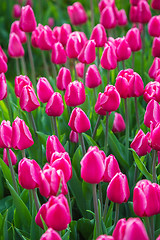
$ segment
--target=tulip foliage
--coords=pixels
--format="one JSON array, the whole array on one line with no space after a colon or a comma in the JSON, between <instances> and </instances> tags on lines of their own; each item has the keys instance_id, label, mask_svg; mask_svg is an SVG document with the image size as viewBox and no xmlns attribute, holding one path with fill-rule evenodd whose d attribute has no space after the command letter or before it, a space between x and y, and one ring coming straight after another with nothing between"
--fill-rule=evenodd
<instances>
[{"instance_id":1,"label":"tulip foliage","mask_svg":"<svg viewBox=\"0 0 160 240\"><path fill-rule=\"evenodd\" d=\"M17 240L74 240L78 239L87 240L159 240L160 236L160 83L160 0L132 0L128 1L104 0L95 0L75 2L70 6L68 0L48 1L18 0L13 4L12 0L2 0L0 11L2 17L0 45L0 240L12 239Z\"/></svg>"}]
</instances>

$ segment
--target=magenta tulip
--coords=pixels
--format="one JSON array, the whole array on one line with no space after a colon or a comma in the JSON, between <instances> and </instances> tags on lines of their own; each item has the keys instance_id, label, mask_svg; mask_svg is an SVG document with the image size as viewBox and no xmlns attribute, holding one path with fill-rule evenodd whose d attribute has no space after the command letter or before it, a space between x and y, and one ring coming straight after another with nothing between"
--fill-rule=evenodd
<instances>
[{"instance_id":1,"label":"magenta tulip","mask_svg":"<svg viewBox=\"0 0 160 240\"><path fill-rule=\"evenodd\" d=\"M17 97L20 97L21 92L24 86L28 85L32 87L32 83L28 77L29 76L25 76L21 75L20 76L16 76L15 81L15 93Z\"/></svg>"},{"instance_id":2,"label":"magenta tulip","mask_svg":"<svg viewBox=\"0 0 160 240\"><path fill-rule=\"evenodd\" d=\"M98 24L93 28L90 39L95 41L96 45L96 47L103 47L107 41L107 37L105 29L103 26L104 25Z\"/></svg>"},{"instance_id":3,"label":"magenta tulip","mask_svg":"<svg viewBox=\"0 0 160 240\"><path fill-rule=\"evenodd\" d=\"M147 1L139 1L137 7L138 18L138 22L143 23L143 24L148 23L152 16L151 14L150 7Z\"/></svg>"},{"instance_id":4,"label":"magenta tulip","mask_svg":"<svg viewBox=\"0 0 160 240\"><path fill-rule=\"evenodd\" d=\"M124 131L126 126L125 125L124 119L123 119L122 115L116 112L115 111L115 115L113 124L112 131L115 133Z\"/></svg>"},{"instance_id":5,"label":"magenta tulip","mask_svg":"<svg viewBox=\"0 0 160 240\"><path fill-rule=\"evenodd\" d=\"M90 65L87 70L85 79L85 83L88 88L93 88L98 87L101 83L102 85L102 80L98 69L97 68L95 64L94 65Z\"/></svg>"},{"instance_id":6,"label":"magenta tulip","mask_svg":"<svg viewBox=\"0 0 160 240\"><path fill-rule=\"evenodd\" d=\"M21 6L18 4L14 4L12 12L13 17L15 18L19 18L21 15Z\"/></svg>"},{"instance_id":7,"label":"magenta tulip","mask_svg":"<svg viewBox=\"0 0 160 240\"><path fill-rule=\"evenodd\" d=\"M42 103L44 103L48 102L50 98L54 92L52 87L49 82L45 77L40 77L42 78L39 78L37 85L37 93L38 97Z\"/></svg>"},{"instance_id":8,"label":"magenta tulip","mask_svg":"<svg viewBox=\"0 0 160 240\"><path fill-rule=\"evenodd\" d=\"M56 83L58 89L63 91L66 90L67 87L70 82L72 82L70 70L68 68L62 67L59 71L58 75L56 79L57 80Z\"/></svg>"},{"instance_id":9,"label":"magenta tulip","mask_svg":"<svg viewBox=\"0 0 160 240\"><path fill-rule=\"evenodd\" d=\"M54 44L52 48L52 54L51 59L54 64L64 64L67 60L66 52L65 51L63 45L59 42L58 42Z\"/></svg>"},{"instance_id":10,"label":"magenta tulip","mask_svg":"<svg viewBox=\"0 0 160 240\"><path fill-rule=\"evenodd\" d=\"M83 47L77 58L78 58L79 61L86 64L90 64L94 62L96 58L95 47L96 44L94 40L88 40Z\"/></svg>"},{"instance_id":11,"label":"magenta tulip","mask_svg":"<svg viewBox=\"0 0 160 240\"><path fill-rule=\"evenodd\" d=\"M17 158L14 152L10 149L9 148L9 152L11 160L12 165L16 165L17 161ZM7 152L6 148L4 148L3 153L3 161L5 162L8 167L9 165L8 159Z\"/></svg>"},{"instance_id":12,"label":"magenta tulip","mask_svg":"<svg viewBox=\"0 0 160 240\"><path fill-rule=\"evenodd\" d=\"M105 170L103 178L103 182L110 182L112 178L117 174L115 173L119 173L120 171L119 165L117 160L116 159L114 155L110 154L109 156L105 158Z\"/></svg>"},{"instance_id":13,"label":"magenta tulip","mask_svg":"<svg viewBox=\"0 0 160 240\"><path fill-rule=\"evenodd\" d=\"M160 16L153 16L150 20L148 24L148 31L150 35L150 36L155 37L160 37Z\"/></svg>"},{"instance_id":14,"label":"magenta tulip","mask_svg":"<svg viewBox=\"0 0 160 240\"><path fill-rule=\"evenodd\" d=\"M8 52L10 57L16 58L23 57L24 55L24 50L21 42L19 37L15 33L11 33L9 39Z\"/></svg>"},{"instance_id":15,"label":"magenta tulip","mask_svg":"<svg viewBox=\"0 0 160 240\"><path fill-rule=\"evenodd\" d=\"M80 2L75 2L72 6L68 6L67 9L70 20L73 25L80 25L86 23L88 19L87 16L87 15L83 7Z\"/></svg>"},{"instance_id":16,"label":"magenta tulip","mask_svg":"<svg viewBox=\"0 0 160 240\"><path fill-rule=\"evenodd\" d=\"M11 143L12 131L12 127L10 125L10 121L5 121L4 119L1 123L0 128L0 148L10 148L12 147Z\"/></svg>"},{"instance_id":17,"label":"magenta tulip","mask_svg":"<svg viewBox=\"0 0 160 240\"><path fill-rule=\"evenodd\" d=\"M132 51L132 52L139 51L142 47L142 42L139 29L135 27L133 28L132 28L128 31L126 35L126 39Z\"/></svg>"},{"instance_id":18,"label":"magenta tulip","mask_svg":"<svg viewBox=\"0 0 160 240\"><path fill-rule=\"evenodd\" d=\"M6 98L7 96L7 87L6 78L4 73L0 73L0 100L2 100Z\"/></svg>"},{"instance_id":19,"label":"magenta tulip","mask_svg":"<svg viewBox=\"0 0 160 240\"><path fill-rule=\"evenodd\" d=\"M60 93L56 92L54 92L51 97L50 96L48 103L47 101L46 109L45 111L48 116L52 116L57 117L61 115L62 115L62 114L64 110L64 106L62 97Z\"/></svg>"},{"instance_id":20,"label":"magenta tulip","mask_svg":"<svg viewBox=\"0 0 160 240\"><path fill-rule=\"evenodd\" d=\"M112 44L106 44L104 50L102 54L101 60L101 64L102 68L109 70L115 69L117 66L117 58L115 46Z\"/></svg>"},{"instance_id":21,"label":"magenta tulip","mask_svg":"<svg viewBox=\"0 0 160 240\"><path fill-rule=\"evenodd\" d=\"M31 32L35 30L37 24L36 21L33 10L31 7L32 6L26 5L28 6L22 7L22 8L20 20L19 25L21 30L25 32Z\"/></svg>"},{"instance_id":22,"label":"magenta tulip","mask_svg":"<svg viewBox=\"0 0 160 240\"><path fill-rule=\"evenodd\" d=\"M155 79L156 77L156 73L159 68L160 70L160 58L156 57L157 58L154 58L153 62L148 72L150 78Z\"/></svg>"},{"instance_id":23,"label":"magenta tulip","mask_svg":"<svg viewBox=\"0 0 160 240\"><path fill-rule=\"evenodd\" d=\"M52 154L55 152L59 152L61 153L65 152L65 149L64 148L57 137L58 136L53 135L51 136L49 136L46 143L46 153L47 161L50 162Z\"/></svg>"},{"instance_id":24,"label":"magenta tulip","mask_svg":"<svg viewBox=\"0 0 160 240\"><path fill-rule=\"evenodd\" d=\"M146 108L146 111L144 117L144 123L149 129L150 127L151 122L153 127L159 122L160 122L160 106L157 101L156 101L152 99L148 104Z\"/></svg>"},{"instance_id":25,"label":"magenta tulip","mask_svg":"<svg viewBox=\"0 0 160 240\"><path fill-rule=\"evenodd\" d=\"M112 7L110 6L106 6L101 13L100 18L100 22L104 27L106 29L111 29L116 27L117 23L116 19L115 14Z\"/></svg>"},{"instance_id":26,"label":"magenta tulip","mask_svg":"<svg viewBox=\"0 0 160 240\"><path fill-rule=\"evenodd\" d=\"M25 43L26 43L27 40L25 32L22 31L19 27L19 21L14 21L11 26L10 34L11 33L16 33L14 34L18 35L19 38L22 44Z\"/></svg>"},{"instance_id":27,"label":"magenta tulip","mask_svg":"<svg viewBox=\"0 0 160 240\"><path fill-rule=\"evenodd\" d=\"M57 240L62 240L62 239L58 233L54 230L52 228L48 228L46 232L41 236L40 240L54 240L52 239Z\"/></svg>"}]
</instances>

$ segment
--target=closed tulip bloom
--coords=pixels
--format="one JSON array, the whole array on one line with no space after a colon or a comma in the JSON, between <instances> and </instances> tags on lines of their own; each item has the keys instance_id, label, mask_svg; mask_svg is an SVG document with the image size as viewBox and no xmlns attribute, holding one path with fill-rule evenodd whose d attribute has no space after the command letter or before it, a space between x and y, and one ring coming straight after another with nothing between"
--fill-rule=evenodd
<instances>
[{"instance_id":1,"label":"closed tulip bloom","mask_svg":"<svg viewBox=\"0 0 160 240\"><path fill-rule=\"evenodd\" d=\"M150 20L148 24L148 31L150 35L151 36L155 37L159 37L160 35L160 16L153 16Z\"/></svg>"},{"instance_id":2,"label":"closed tulip bloom","mask_svg":"<svg viewBox=\"0 0 160 240\"><path fill-rule=\"evenodd\" d=\"M21 42L18 36L19 35L14 34L16 33L11 33L9 38L8 51L10 57L16 58L23 57L24 55L24 50Z\"/></svg>"},{"instance_id":3,"label":"closed tulip bloom","mask_svg":"<svg viewBox=\"0 0 160 240\"><path fill-rule=\"evenodd\" d=\"M128 59L131 55L131 48L130 48L128 43L125 37L121 38L119 38L115 39L116 50L117 60L118 61L122 61Z\"/></svg>"},{"instance_id":4,"label":"closed tulip bloom","mask_svg":"<svg viewBox=\"0 0 160 240\"><path fill-rule=\"evenodd\" d=\"M7 96L7 87L6 78L4 73L0 73L0 100L2 100L6 98Z\"/></svg>"},{"instance_id":5,"label":"closed tulip bloom","mask_svg":"<svg viewBox=\"0 0 160 240\"><path fill-rule=\"evenodd\" d=\"M52 33L58 43L59 40L59 38L61 27L60 26L55 26L53 29Z\"/></svg>"},{"instance_id":6,"label":"closed tulip bloom","mask_svg":"<svg viewBox=\"0 0 160 240\"><path fill-rule=\"evenodd\" d=\"M124 131L126 126L125 125L124 119L123 119L122 115L116 112L115 111L115 115L113 125L112 130L114 133L119 132L120 132Z\"/></svg>"},{"instance_id":7,"label":"closed tulip bloom","mask_svg":"<svg viewBox=\"0 0 160 240\"><path fill-rule=\"evenodd\" d=\"M93 28L90 39L95 41L96 45L96 47L103 47L107 41L107 37L105 29L102 24L98 24Z\"/></svg>"},{"instance_id":8,"label":"closed tulip bloom","mask_svg":"<svg viewBox=\"0 0 160 240\"><path fill-rule=\"evenodd\" d=\"M153 41L152 48L152 55L155 57L160 57L160 37L155 37Z\"/></svg>"},{"instance_id":9,"label":"closed tulip bloom","mask_svg":"<svg viewBox=\"0 0 160 240\"><path fill-rule=\"evenodd\" d=\"M105 233L105 235L101 235L97 238L95 239L98 240L113 240L115 239L111 236L107 236Z\"/></svg>"},{"instance_id":10,"label":"closed tulip bloom","mask_svg":"<svg viewBox=\"0 0 160 240\"><path fill-rule=\"evenodd\" d=\"M16 165L17 161L17 158L14 152L10 149L9 148L9 152L11 160L12 165ZM5 162L8 167L9 165L8 159L7 152L6 148L4 148L3 153L3 161Z\"/></svg>"},{"instance_id":11,"label":"closed tulip bloom","mask_svg":"<svg viewBox=\"0 0 160 240\"><path fill-rule=\"evenodd\" d=\"M53 28L54 24L54 18L50 17L48 20L48 26L51 28Z\"/></svg>"},{"instance_id":12,"label":"closed tulip bloom","mask_svg":"<svg viewBox=\"0 0 160 240\"><path fill-rule=\"evenodd\" d=\"M136 23L138 22L138 7L136 6L132 6L132 4L130 8L129 17L131 22Z\"/></svg>"},{"instance_id":13,"label":"closed tulip bloom","mask_svg":"<svg viewBox=\"0 0 160 240\"><path fill-rule=\"evenodd\" d=\"M138 18L138 22L142 23L145 24L143 23L148 23L152 16L151 14L150 7L147 1L139 1L139 2L137 6Z\"/></svg>"},{"instance_id":14,"label":"closed tulip bloom","mask_svg":"<svg viewBox=\"0 0 160 240\"><path fill-rule=\"evenodd\" d=\"M151 132L148 140L149 144L151 147L153 149L157 151L160 151L160 141L159 137L160 131L160 122L159 122L154 126L155 125L151 123L150 128Z\"/></svg>"},{"instance_id":15,"label":"closed tulip bloom","mask_svg":"<svg viewBox=\"0 0 160 240\"><path fill-rule=\"evenodd\" d=\"M110 154L109 156L105 158L105 170L103 178L103 182L110 182L112 178L117 174L115 173L119 173L120 171L119 165L117 160L116 159L114 155Z\"/></svg>"},{"instance_id":16,"label":"closed tulip bloom","mask_svg":"<svg viewBox=\"0 0 160 240\"><path fill-rule=\"evenodd\" d=\"M130 195L130 192L128 182L126 175L119 172L112 178L108 186L107 191L107 197L108 197L110 201L121 204L121 203L126 202L127 202Z\"/></svg>"},{"instance_id":17,"label":"closed tulip bloom","mask_svg":"<svg viewBox=\"0 0 160 240\"><path fill-rule=\"evenodd\" d=\"M99 72L95 64L94 65L90 65L87 70L85 79L85 83L88 88L93 88L98 87L101 83L102 85L102 80Z\"/></svg>"},{"instance_id":18,"label":"closed tulip bloom","mask_svg":"<svg viewBox=\"0 0 160 240\"><path fill-rule=\"evenodd\" d=\"M100 22L104 27L106 29L111 29L116 27L117 23L116 19L115 14L112 7L110 6L106 6L101 13L100 18Z\"/></svg>"},{"instance_id":19,"label":"closed tulip bloom","mask_svg":"<svg viewBox=\"0 0 160 240\"><path fill-rule=\"evenodd\" d=\"M72 130L78 133L82 133L88 131L90 128L90 122L87 116L83 110L79 108L74 108L74 109L71 114L68 125L70 126Z\"/></svg>"},{"instance_id":20,"label":"closed tulip bloom","mask_svg":"<svg viewBox=\"0 0 160 240\"><path fill-rule=\"evenodd\" d=\"M157 101L156 101L152 99L148 104L146 108L146 109L144 117L144 123L149 129L150 127L151 121L154 127L159 121L160 123L160 106Z\"/></svg>"},{"instance_id":21,"label":"closed tulip bloom","mask_svg":"<svg viewBox=\"0 0 160 240\"><path fill-rule=\"evenodd\" d=\"M64 110L64 106L62 97L60 93L56 92L54 92L47 103L45 112L47 112L45 113L49 116L59 117L58 116L62 115L62 114Z\"/></svg>"},{"instance_id":22,"label":"closed tulip bloom","mask_svg":"<svg viewBox=\"0 0 160 240\"><path fill-rule=\"evenodd\" d=\"M62 239L58 233L54 230L52 228L48 228L46 232L41 236L40 240L54 240L52 239L57 240L62 240Z\"/></svg>"},{"instance_id":23,"label":"closed tulip bloom","mask_svg":"<svg viewBox=\"0 0 160 240\"><path fill-rule=\"evenodd\" d=\"M28 85L32 87L32 83L29 78L28 76L22 75L18 75L20 76L16 76L15 79L15 91L16 97L20 97L21 92L24 86Z\"/></svg>"},{"instance_id":24,"label":"closed tulip bloom","mask_svg":"<svg viewBox=\"0 0 160 240\"><path fill-rule=\"evenodd\" d=\"M100 13L101 13L106 6L110 6L114 8L115 6L115 0L101 0L98 5L98 6Z\"/></svg>"},{"instance_id":25,"label":"closed tulip bloom","mask_svg":"<svg viewBox=\"0 0 160 240\"><path fill-rule=\"evenodd\" d=\"M140 129L133 140L130 146L133 150L134 149L138 156L143 156L149 153L150 153L151 149L148 143L148 140L150 135L149 131L147 134L143 134L145 133Z\"/></svg>"},{"instance_id":26,"label":"closed tulip bloom","mask_svg":"<svg viewBox=\"0 0 160 240\"><path fill-rule=\"evenodd\" d=\"M157 58L154 58L153 62L148 72L150 78L155 79L156 77L156 72L160 67L160 58L156 57Z\"/></svg>"},{"instance_id":27,"label":"closed tulip bloom","mask_svg":"<svg viewBox=\"0 0 160 240\"><path fill-rule=\"evenodd\" d=\"M69 137L69 138L71 142L78 143L79 139L78 137L78 133L72 130L71 131Z\"/></svg>"},{"instance_id":28,"label":"closed tulip bloom","mask_svg":"<svg viewBox=\"0 0 160 240\"><path fill-rule=\"evenodd\" d=\"M39 36L42 31L43 31L44 27L42 24L38 24L38 25L32 33L31 38L31 42L33 47L38 48L39 47L38 43L39 45Z\"/></svg>"},{"instance_id":29,"label":"closed tulip bloom","mask_svg":"<svg viewBox=\"0 0 160 240\"><path fill-rule=\"evenodd\" d=\"M66 44L70 34L72 31L70 24L68 24L64 23L61 27L60 29L59 40L62 44L64 46L66 46Z\"/></svg>"},{"instance_id":30,"label":"closed tulip bloom","mask_svg":"<svg viewBox=\"0 0 160 240\"><path fill-rule=\"evenodd\" d=\"M160 2L157 0L152 0L151 5L152 8L156 10L160 10Z\"/></svg>"},{"instance_id":31,"label":"closed tulip bloom","mask_svg":"<svg viewBox=\"0 0 160 240\"><path fill-rule=\"evenodd\" d=\"M85 64L81 63L77 63L75 67L76 68L76 72L78 77L83 78L84 74L84 68Z\"/></svg>"},{"instance_id":32,"label":"closed tulip bloom","mask_svg":"<svg viewBox=\"0 0 160 240\"><path fill-rule=\"evenodd\" d=\"M52 87L49 82L45 77L40 77L42 78L39 78L37 85L37 93L38 97L42 103L44 103L48 102L50 98L54 92Z\"/></svg>"},{"instance_id":33,"label":"closed tulip bloom","mask_svg":"<svg viewBox=\"0 0 160 240\"><path fill-rule=\"evenodd\" d=\"M66 53L63 46L60 42L58 42L54 44L52 50L52 54L51 59L54 64L64 64L67 60L67 58Z\"/></svg>"},{"instance_id":34,"label":"closed tulip bloom","mask_svg":"<svg viewBox=\"0 0 160 240\"><path fill-rule=\"evenodd\" d=\"M12 147L11 143L12 131L12 127L10 125L10 121L5 121L4 119L1 123L0 128L0 148L10 148Z\"/></svg>"},{"instance_id":35,"label":"closed tulip bloom","mask_svg":"<svg viewBox=\"0 0 160 240\"><path fill-rule=\"evenodd\" d=\"M70 35L67 41L66 48L66 52L68 57L71 58L76 58L79 54L83 46L82 45L81 38L79 34L79 33L75 34L70 34Z\"/></svg>"},{"instance_id":36,"label":"closed tulip bloom","mask_svg":"<svg viewBox=\"0 0 160 240\"><path fill-rule=\"evenodd\" d=\"M113 44L106 44L104 50L102 54L101 61L100 60L102 68L109 70L115 69L117 66L117 57L115 47Z\"/></svg>"},{"instance_id":37,"label":"closed tulip bloom","mask_svg":"<svg viewBox=\"0 0 160 240\"><path fill-rule=\"evenodd\" d=\"M21 15L21 6L18 4L14 4L12 12L13 17L15 18L19 18Z\"/></svg>"},{"instance_id":38,"label":"closed tulip bloom","mask_svg":"<svg viewBox=\"0 0 160 240\"><path fill-rule=\"evenodd\" d=\"M51 136L49 136L46 143L46 153L47 161L50 162L52 154L55 152L59 152L61 153L65 152L65 149L64 148L57 137L58 136L53 135Z\"/></svg>"},{"instance_id":39,"label":"closed tulip bloom","mask_svg":"<svg viewBox=\"0 0 160 240\"><path fill-rule=\"evenodd\" d=\"M82 82L78 82L76 79L76 81L69 83L69 84L66 89L66 91L64 97L65 101L68 106L75 106L73 107L80 105L84 103L86 98L84 84Z\"/></svg>"},{"instance_id":40,"label":"closed tulip bloom","mask_svg":"<svg viewBox=\"0 0 160 240\"><path fill-rule=\"evenodd\" d=\"M101 91L98 95L98 96L95 106L95 112L100 115L105 116L106 115L106 111L103 109L102 105L104 93L101 93Z\"/></svg>"},{"instance_id":41,"label":"closed tulip bloom","mask_svg":"<svg viewBox=\"0 0 160 240\"><path fill-rule=\"evenodd\" d=\"M19 27L19 21L14 21L11 26L11 28L10 33L14 33L17 34L22 44L25 43L26 43L27 40L25 32L22 31Z\"/></svg>"},{"instance_id":42,"label":"closed tulip bloom","mask_svg":"<svg viewBox=\"0 0 160 240\"><path fill-rule=\"evenodd\" d=\"M25 32L31 32L35 30L37 24L36 21L33 10L31 7L32 6L26 5L28 6L22 7L21 15L20 20L20 21L19 25L21 30Z\"/></svg>"},{"instance_id":43,"label":"closed tulip bloom","mask_svg":"<svg viewBox=\"0 0 160 240\"><path fill-rule=\"evenodd\" d=\"M40 173L41 169L37 162L35 160L31 160L26 158L24 158L19 162L18 167L18 179L21 186L26 189L34 189L38 187L39 187L39 185Z\"/></svg>"},{"instance_id":44,"label":"closed tulip bloom","mask_svg":"<svg viewBox=\"0 0 160 240\"><path fill-rule=\"evenodd\" d=\"M118 19L118 24L119 26L123 26L127 25L128 22L125 10L123 9L122 9L118 11L118 17L117 21Z\"/></svg>"},{"instance_id":45,"label":"closed tulip bloom","mask_svg":"<svg viewBox=\"0 0 160 240\"><path fill-rule=\"evenodd\" d=\"M21 109L25 111L30 112L36 109L40 106L39 102L33 88L31 86L27 85L23 87L20 95L20 99L19 101Z\"/></svg>"},{"instance_id":46,"label":"closed tulip bloom","mask_svg":"<svg viewBox=\"0 0 160 240\"><path fill-rule=\"evenodd\" d=\"M66 90L67 87L70 82L72 82L70 70L68 68L64 67L60 68L58 75L56 79L57 81L56 80L56 85L58 89L63 91Z\"/></svg>"},{"instance_id":47,"label":"closed tulip bloom","mask_svg":"<svg viewBox=\"0 0 160 240\"><path fill-rule=\"evenodd\" d=\"M30 147L34 144L34 142L32 138L32 136L27 125L25 124L24 120L23 120L18 117L14 120L14 121L12 125L12 135L11 142L12 146L14 149L18 149L23 150Z\"/></svg>"},{"instance_id":48,"label":"closed tulip bloom","mask_svg":"<svg viewBox=\"0 0 160 240\"><path fill-rule=\"evenodd\" d=\"M7 64L2 55L0 55L0 75L2 73L6 73L8 69L8 68Z\"/></svg>"},{"instance_id":49,"label":"closed tulip bloom","mask_svg":"<svg viewBox=\"0 0 160 240\"><path fill-rule=\"evenodd\" d=\"M88 19L87 15L81 3L79 2L75 2L72 6L69 6L68 5L67 10L70 20L73 25L80 25L86 23Z\"/></svg>"},{"instance_id":50,"label":"closed tulip bloom","mask_svg":"<svg viewBox=\"0 0 160 240\"><path fill-rule=\"evenodd\" d=\"M95 45L96 45L94 40L88 40L83 47L77 58L78 58L79 61L86 64L90 64L94 62L96 58Z\"/></svg>"},{"instance_id":51,"label":"closed tulip bloom","mask_svg":"<svg viewBox=\"0 0 160 240\"><path fill-rule=\"evenodd\" d=\"M156 74L155 81L160 82L160 70L159 68L156 72Z\"/></svg>"},{"instance_id":52,"label":"closed tulip bloom","mask_svg":"<svg viewBox=\"0 0 160 240\"><path fill-rule=\"evenodd\" d=\"M160 240L160 234L157 239L156 237L156 240Z\"/></svg>"},{"instance_id":53,"label":"closed tulip bloom","mask_svg":"<svg viewBox=\"0 0 160 240\"><path fill-rule=\"evenodd\" d=\"M46 26L43 27L39 33L38 40L38 46L41 50L45 50L47 51L52 50L53 45L56 41L56 40L53 36L52 31L50 27L46 25Z\"/></svg>"},{"instance_id":54,"label":"closed tulip bloom","mask_svg":"<svg viewBox=\"0 0 160 240\"><path fill-rule=\"evenodd\" d=\"M141 217L145 217L145 216L149 217L160 213L160 206L159 199L160 193L159 189L160 189L158 185L154 183L154 184L152 183L148 180L140 180L136 185L133 192L133 207L135 214Z\"/></svg>"},{"instance_id":55,"label":"closed tulip bloom","mask_svg":"<svg viewBox=\"0 0 160 240\"><path fill-rule=\"evenodd\" d=\"M126 35L126 39L130 47L132 52L139 51L142 47L142 42L139 29L135 27L133 28L132 28L128 31Z\"/></svg>"},{"instance_id":56,"label":"closed tulip bloom","mask_svg":"<svg viewBox=\"0 0 160 240\"><path fill-rule=\"evenodd\" d=\"M8 60L8 59L6 55L1 46L0 47L0 56L2 56L2 57L7 64Z\"/></svg>"},{"instance_id":57,"label":"closed tulip bloom","mask_svg":"<svg viewBox=\"0 0 160 240\"><path fill-rule=\"evenodd\" d=\"M103 175L104 175L105 167L104 159L101 154L100 151L94 150L96 149L90 149L92 150L88 151L87 152L82 159L80 163L81 165L81 176L83 180L91 184L97 184L102 181Z\"/></svg>"},{"instance_id":58,"label":"closed tulip bloom","mask_svg":"<svg viewBox=\"0 0 160 240\"><path fill-rule=\"evenodd\" d=\"M153 99L158 102L160 102L160 83L156 81L152 82L149 82L146 86L144 90L144 92L143 96L144 100L148 103L149 101Z\"/></svg>"}]
</instances>

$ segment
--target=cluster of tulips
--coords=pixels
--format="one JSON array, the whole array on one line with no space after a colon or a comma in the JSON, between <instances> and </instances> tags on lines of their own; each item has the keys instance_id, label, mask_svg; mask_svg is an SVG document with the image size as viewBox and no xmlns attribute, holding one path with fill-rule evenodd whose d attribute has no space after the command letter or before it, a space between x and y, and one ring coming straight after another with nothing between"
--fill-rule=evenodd
<instances>
[{"instance_id":1,"label":"cluster of tulips","mask_svg":"<svg viewBox=\"0 0 160 240\"><path fill-rule=\"evenodd\" d=\"M19 198L21 189L27 189L34 198L36 210L35 223L45 231L40 240L56 240L65 239L65 230L70 228L74 217L71 200L75 197L69 183L76 171L72 164L72 160L69 154L69 148L62 144L62 133L59 127L61 118L65 111L65 120L70 128L70 133L67 137L67 141L74 144L74 151L79 148L82 159L77 163L80 176L88 186L88 190L92 185L94 214L94 230L91 237L98 240L143 240L160 239L159 230L155 237L155 223L156 215L160 214L160 189L158 173L158 165L160 161L160 61L160 15L152 16L149 4L146 0L130 0L131 5L129 14L133 27L122 37L114 38L114 31L117 25L122 28L128 24L127 16L124 9L118 10L114 0L101 0L98 4L100 15L100 23L95 26L94 21L93 1L91 1L91 16L92 28L89 40L83 31L73 31L70 24L65 23L61 26L55 26L52 31L54 20L50 17L48 25L37 24L32 5L32 1L27 1L25 6L21 7L22 1L14 5L13 16L20 19L12 23L9 36L8 51L9 57L15 58L17 74L14 83L14 93L16 97L19 115L15 116L12 107L6 75L8 70L8 59L4 50L0 46L0 100L5 102L8 112L9 119L3 120L0 125L0 146L3 150L3 160L10 168L15 193ZM46 146L42 146L34 117L37 110L41 109L42 114L50 117L53 135L46 136ZM75 2L72 6L68 6L67 10L72 26L77 27L88 22L88 16L80 2ZM145 66L145 40L146 24L148 24L148 34L154 38L152 48L153 61L148 73L149 77L155 81L145 82L144 70ZM110 145L111 133L115 135L114 140L123 135L125 158L122 165L117 156L113 155ZM44 67L45 76L36 80L37 73L34 64L34 58L32 54L32 47L39 49ZM128 202L132 198L132 210L137 217L119 218L119 210L123 204ZM142 54L142 69L140 74L135 71L135 53L141 50ZM135 115L134 138L131 134L129 116L129 108L132 102ZM23 46L26 42L31 71L31 79L27 76L28 68L25 62L26 53ZM124 170L124 166L128 167L131 163L134 173L134 182L129 182L129 174ZM152 165L149 170L145 165L143 156L149 157L152 150ZM38 159L30 159L30 147L38 148ZM109 229L105 225L110 211L115 217ZM83 107L89 97L93 108L88 113ZM160 10L160 0L152 0L151 7L156 10ZM100 127L102 130L103 146L99 146L97 141ZM146 107L142 120L139 116L140 112L139 107L141 103ZM132 66L126 70L125 65L132 56ZM129 151L131 147L136 162L135 166ZM45 152L45 162L40 161L42 151ZM18 182L14 167L18 163ZM105 186L105 200L101 186ZM85 141L84 136L89 140L89 146ZM116 206L113 212L113 202ZM125 114L125 118L121 115Z\"/></svg>"}]
</instances>

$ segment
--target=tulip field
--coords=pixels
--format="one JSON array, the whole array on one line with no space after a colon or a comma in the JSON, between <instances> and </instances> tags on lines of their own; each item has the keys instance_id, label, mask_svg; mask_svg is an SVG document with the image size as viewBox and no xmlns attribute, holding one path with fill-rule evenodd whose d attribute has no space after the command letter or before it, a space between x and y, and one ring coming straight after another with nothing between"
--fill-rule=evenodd
<instances>
[{"instance_id":1,"label":"tulip field","mask_svg":"<svg viewBox=\"0 0 160 240\"><path fill-rule=\"evenodd\" d=\"M160 240L160 83L160 0L92 0L88 1L58 0L1 0L0 15L0 168L0 240L133 240Z\"/></svg>"}]
</instances>

